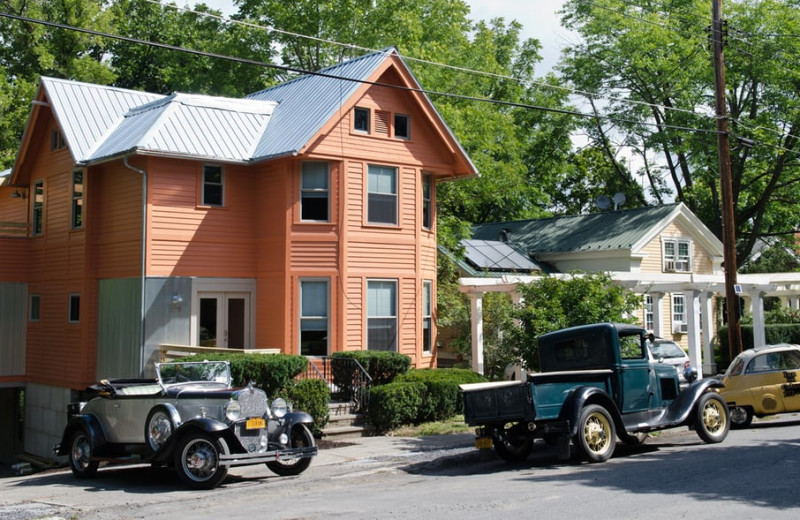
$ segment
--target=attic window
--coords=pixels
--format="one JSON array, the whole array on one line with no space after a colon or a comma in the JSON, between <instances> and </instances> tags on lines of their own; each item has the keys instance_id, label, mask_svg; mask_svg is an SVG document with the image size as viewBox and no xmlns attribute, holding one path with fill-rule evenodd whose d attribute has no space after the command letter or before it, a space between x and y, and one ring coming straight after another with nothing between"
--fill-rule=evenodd
<instances>
[{"instance_id":1,"label":"attic window","mask_svg":"<svg viewBox=\"0 0 800 520\"><path fill-rule=\"evenodd\" d=\"M370 111L368 108L356 107L354 110L354 131L369 133L370 131Z\"/></svg>"},{"instance_id":2,"label":"attic window","mask_svg":"<svg viewBox=\"0 0 800 520\"><path fill-rule=\"evenodd\" d=\"M663 268L664 272L691 272L692 268L691 261L691 241L686 239L663 239Z\"/></svg>"},{"instance_id":3,"label":"attic window","mask_svg":"<svg viewBox=\"0 0 800 520\"><path fill-rule=\"evenodd\" d=\"M56 128L51 129L51 151L56 151L65 148L65 143L62 133Z\"/></svg>"},{"instance_id":4,"label":"attic window","mask_svg":"<svg viewBox=\"0 0 800 520\"><path fill-rule=\"evenodd\" d=\"M398 114L394 114L394 137L400 139L410 139L410 119L408 115Z\"/></svg>"}]
</instances>

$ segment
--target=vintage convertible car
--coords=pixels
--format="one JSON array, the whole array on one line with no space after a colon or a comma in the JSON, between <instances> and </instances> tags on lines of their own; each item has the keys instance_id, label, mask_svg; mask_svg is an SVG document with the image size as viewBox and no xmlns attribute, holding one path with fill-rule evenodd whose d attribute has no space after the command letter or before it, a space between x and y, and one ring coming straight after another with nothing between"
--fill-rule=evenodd
<instances>
[{"instance_id":1,"label":"vintage convertible car","mask_svg":"<svg viewBox=\"0 0 800 520\"><path fill-rule=\"evenodd\" d=\"M63 433L62 440L53 450L56 455L66 455L75 478L95 477L100 461L144 463L173 466L181 480L194 489L209 489L218 486L226 476L229 467L265 463L268 468L279 475L296 475L307 469L317 450L313 436L306 425L314 422L310 414L291 410L284 399L277 398L269 406L266 393L251 384L244 388L232 389L229 362L155 363L157 379L105 380L91 387L97 395L87 402L70 404L70 418Z\"/></svg>"},{"instance_id":2,"label":"vintage convertible car","mask_svg":"<svg viewBox=\"0 0 800 520\"><path fill-rule=\"evenodd\" d=\"M752 422L753 418L780 413L800 411L800 345L780 344L766 346L745 350L736 357L723 375L722 380L725 386L720 392L727 403L730 411L731 427L736 428L746 427Z\"/></svg>"}]
</instances>

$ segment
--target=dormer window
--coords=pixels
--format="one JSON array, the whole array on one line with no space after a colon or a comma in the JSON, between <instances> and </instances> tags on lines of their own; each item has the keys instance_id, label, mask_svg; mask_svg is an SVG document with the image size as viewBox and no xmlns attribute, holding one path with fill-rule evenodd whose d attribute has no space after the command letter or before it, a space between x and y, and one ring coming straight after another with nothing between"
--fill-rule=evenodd
<instances>
[{"instance_id":1,"label":"dormer window","mask_svg":"<svg viewBox=\"0 0 800 520\"><path fill-rule=\"evenodd\" d=\"M663 272L691 272L692 268L691 261L691 241L687 239L663 239Z\"/></svg>"}]
</instances>

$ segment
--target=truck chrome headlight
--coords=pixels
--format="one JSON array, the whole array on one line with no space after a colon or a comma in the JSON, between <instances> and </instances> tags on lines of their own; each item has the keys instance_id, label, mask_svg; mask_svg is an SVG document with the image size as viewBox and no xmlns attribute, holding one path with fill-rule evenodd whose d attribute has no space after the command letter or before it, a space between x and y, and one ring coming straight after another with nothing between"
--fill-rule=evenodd
<instances>
[{"instance_id":1,"label":"truck chrome headlight","mask_svg":"<svg viewBox=\"0 0 800 520\"><path fill-rule=\"evenodd\" d=\"M241 405L236 401L232 400L228 402L228 403L225 409L225 416L229 421L234 422L238 420L241 416Z\"/></svg>"},{"instance_id":2,"label":"truck chrome headlight","mask_svg":"<svg viewBox=\"0 0 800 520\"><path fill-rule=\"evenodd\" d=\"M271 405L271 412L273 416L277 418L281 418L285 416L288 411L288 404L284 399L280 398L276 398Z\"/></svg>"}]
</instances>

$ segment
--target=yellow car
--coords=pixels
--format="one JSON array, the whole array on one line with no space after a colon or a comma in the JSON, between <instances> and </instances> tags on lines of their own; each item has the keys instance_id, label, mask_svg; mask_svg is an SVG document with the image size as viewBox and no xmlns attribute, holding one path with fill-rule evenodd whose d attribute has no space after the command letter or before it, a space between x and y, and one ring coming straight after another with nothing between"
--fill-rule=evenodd
<instances>
[{"instance_id":1,"label":"yellow car","mask_svg":"<svg viewBox=\"0 0 800 520\"><path fill-rule=\"evenodd\" d=\"M760 417L779 413L800 411L800 346L791 344L779 344L748 349L737 356L724 374L722 380L725 386L720 393L726 401L730 411L731 427L740 428L748 426L754 417Z\"/></svg>"}]
</instances>

